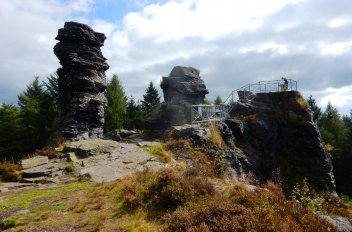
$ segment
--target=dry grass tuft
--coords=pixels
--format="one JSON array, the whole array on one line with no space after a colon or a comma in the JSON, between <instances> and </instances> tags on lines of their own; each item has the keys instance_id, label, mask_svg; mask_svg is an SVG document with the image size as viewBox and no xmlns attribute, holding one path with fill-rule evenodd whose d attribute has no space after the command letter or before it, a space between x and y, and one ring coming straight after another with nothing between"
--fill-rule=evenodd
<instances>
[{"instance_id":1,"label":"dry grass tuft","mask_svg":"<svg viewBox=\"0 0 352 232\"><path fill-rule=\"evenodd\" d=\"M222 147L224 146L224 141L223 141L219 126L215 123L209 123L209 125L208 125L211 135L211 137L210 142L214 145L221 148Z\"/></svg>"},{"instance_id":2,"label":"dry grass tuft","mask_svg":"<svg viewBox=\"0 0 352 232\"><path fill-rule=\"evenodd\" d=\"M4 162L0 163L0 180L3 182L16 182L20 180L21 179L21 175L20 171L21 169L20 165L8 162Z\"/></svg>"}]
</instances>

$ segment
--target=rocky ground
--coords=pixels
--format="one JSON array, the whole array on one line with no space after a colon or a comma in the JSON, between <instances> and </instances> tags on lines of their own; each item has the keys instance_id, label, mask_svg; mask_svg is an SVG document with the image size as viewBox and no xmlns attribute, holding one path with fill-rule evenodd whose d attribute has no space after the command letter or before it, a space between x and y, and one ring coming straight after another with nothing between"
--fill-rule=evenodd
<instances>
[{"instance_id":1,"label":"rocky ground","mask_svg":"<svg viewBox=\"0 0 352 232\"><path fill-rule=\"evenodd\" d=\"M48 156L37 156L22 160L22 178L21 182L10 182L0 183L0 191L5 192L13 190L25 189L42 186L42 188L55 186L58 184L76 181L81 178L90 178L97 183L105 183L114 181L139 171L147 169L156 171L164 167L164 163L154 156L146 152L144 148L157 145L158 142L145 141L139 136L129 139L130 143L119 141L97 139L93 139L68 142L58 149L60 158L55 158L49 159Z\"/></svg>"}]
</instances>

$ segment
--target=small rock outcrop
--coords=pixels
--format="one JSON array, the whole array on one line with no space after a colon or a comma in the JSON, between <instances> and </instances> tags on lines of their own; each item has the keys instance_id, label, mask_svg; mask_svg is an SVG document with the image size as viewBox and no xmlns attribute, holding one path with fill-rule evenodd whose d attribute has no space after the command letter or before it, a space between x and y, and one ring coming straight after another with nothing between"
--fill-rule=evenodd
<instances>
[{"instance_id":1,"label":"small rock outcrop","mask_svg":"<svg viewBox=\"0 0 352 232\"><path fill-rule=\"evenodd\" d=\"M59 86L59 95L60 103L63 113L62 132L65 138L72 139L88 138L89 137L93 138L102 137L103 131L102 127L104 123L104 112L107 102L104 92L106 88L106 83L105 72L109 67L99 48L103 45L106 38L104 34L95 32L87 25L74 22L66 22L63 28L59 29L57 37L55 39L60 41L54 46L54 52L60 61L62 67L57 70Z\"/></svg>"},{"instance_id":2,"label":"small rock outcrop","mask_svg":"<svg viewBox=\"0 0 352 232\"><path fill-rule=\"evenodd\" d=\"M253 168L255 170L246 170L247 172L256 173L259 181L274 180L285 185L292 186L306 177L311 183L322 190L335 191L335 185L333 173L332 157L326 150L322 142L321 136L318 129L313 121L311 111L305 99L301 96L299 92L291 91L289 92L267 93L262 93L256 94L252 100L247 102L238 102L234 103L233 108L230 114L231 118L225 121L225 122L232 131L235 138L236 147L240 148L246 155L247 159L252 165L241 165Z\"/></svg>"},{"instance_id":3,"label":"small rock outcrop","mask_svg":"<svg viewBox=\"0 0 352 232\"><path fill-rule=\"evenodd\" d=\"M110 182L127 176L139 171L142 171L146 169L153 170L158 170L164 167L165 165L157 159L157 158L142 150L136 145L132 144L118 142L110 140L95 139L76 141L66 144L65 151L75 167L75 168L79 175L89 175L95 182L102 183Z\"/></svg>"},{"instance_id":4,"label":"small rock outcrop","mask_svg":"<svg viewBox=\"0 0 352 232\"><path fill-rule=\"evenodd\" d=\"M148 124L148 128L160 135L164 133L166 129L170 128L172 126L176 126L191 123L191 106L193 105L202 104L205 98L205 95L209 93L202 79L201 79L199 70L192 67L175 66L172 70L168 77L163 77L161 84L164 96L164 101L161 105L159 110L153 115L151 120Z\"/></svg>"}]
</instances>

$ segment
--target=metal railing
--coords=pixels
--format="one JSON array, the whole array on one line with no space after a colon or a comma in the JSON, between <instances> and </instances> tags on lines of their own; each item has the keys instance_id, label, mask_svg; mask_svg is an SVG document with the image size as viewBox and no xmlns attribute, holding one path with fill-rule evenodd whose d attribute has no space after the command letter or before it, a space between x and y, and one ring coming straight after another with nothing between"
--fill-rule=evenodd
<instances>
[{"instance_id":1,"label":"metal railing","mask_svg":"<svg viewBox=\"0 0 352 232\"><path fill-rule=\"evenodd\" d=\"M223 102L226 104L230 104L236 101L243 99L250 98L246 100L251 100L251 97L254 97L256 93L267 93L274 92L293 91L297 91L297 81L291 79L287 79L287 85L284 84L286 83L282 80L262 81L252 84L248 84L242 87L231 92L231 93L228 98Z\"/></svg>"},{"instance_id":2,"label":"metal railing","mask_svg":"<svg viewBox=\"0 0 352 232\"><path fill-rule=\"evenodd\" d=\"M224 120L228 117L230 112L232 108L232 103L239 101L242 102L247 102L252 100L255 96L255 94L260 93L280 92L287 91L297 91L297 82L291 79L287 79L287 85L284 80L262 81L252 84L248 84L242 87L231 92L228 98L220 105L192 105L191 114L191 122L194 123L209 121L220 121Z\"/></svg>"},{"instance_id":3,"label":"metal railing","mask_svg":"<svg viewBox=\"0 0 352 232\"><path fill-rule=\"evenodd\" d=\"M211 121L219 121L224 120L228 117L229 111L230 109L228 105L222 104L220 105L192 105L191 118L192 116L192 123L206 122Z\"/></svg>"}]
</instances>

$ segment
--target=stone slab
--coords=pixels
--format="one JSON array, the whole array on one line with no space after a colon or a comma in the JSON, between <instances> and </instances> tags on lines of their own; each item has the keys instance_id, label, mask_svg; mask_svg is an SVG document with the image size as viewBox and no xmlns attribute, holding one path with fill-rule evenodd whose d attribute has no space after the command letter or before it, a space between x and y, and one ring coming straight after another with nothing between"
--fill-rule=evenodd
<instances>
[{"instance_id":1,"label":"stone slab","mask_svg":"<svg viewBox=\"0 0 352 232\"><path fill-rule=\"evenodd\" d=\"M36 167L45 164L47 164L49 161L47 156L36 156L31 158L22 160L22 165L23 169L26 169Z\"/></svg>"}]
</instances>

